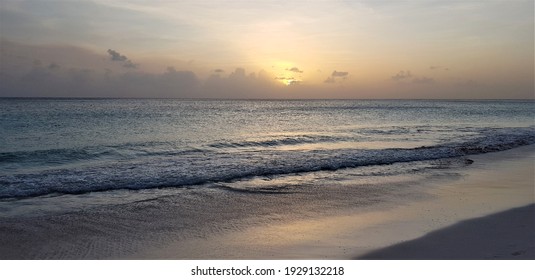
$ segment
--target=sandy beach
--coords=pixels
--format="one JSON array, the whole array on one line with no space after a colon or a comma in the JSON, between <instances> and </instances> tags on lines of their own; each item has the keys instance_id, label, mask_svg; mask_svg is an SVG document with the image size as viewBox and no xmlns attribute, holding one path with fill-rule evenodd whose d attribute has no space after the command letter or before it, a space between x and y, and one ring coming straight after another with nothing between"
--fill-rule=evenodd
<instances>
[{"instance_id":1,"label":"sandy beach","mask_svg":"<svg viewBox=\"0 0 535 280\"><path fill-rule=\"evenodd\" d=\"M362 212L352 213L257 226L226 234L204 238L183 240L155 250L148 250L130 257L135 258L170 259L362 259L534 259L535 230L534 223L534 145L501 152L473 156L474 163L464 170L460 179L443 182L437 185L432 182L425 186L425 198L400 201L400 205L389 205Z\"/></svg>"}]
</instances>

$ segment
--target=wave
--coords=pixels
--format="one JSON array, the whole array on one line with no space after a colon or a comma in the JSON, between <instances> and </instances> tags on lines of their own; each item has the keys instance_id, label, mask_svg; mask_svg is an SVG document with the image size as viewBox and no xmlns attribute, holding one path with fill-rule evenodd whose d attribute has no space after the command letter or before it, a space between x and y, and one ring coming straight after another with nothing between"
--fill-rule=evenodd
<instances>
[{"instance_id":1,"label":"wave","mask_svg":"<svg viewBox=\"0 0 535 280\"><path fill-rule=\"evenodd\" d=\"M232 151L219 150L196 153L195 150L185 152L177 156L135 158L135 160L108 163L95 166L49 170L24 174L13 174L0 176L0 198L21 198L55 194L78 194L96 191L105 191L121 189L137 189L183 187L198 187L202 185L242 180L259 176L273 176L360 167L367 166L380 165L458 157L505 150L535 143L535 128L485 129L474 135L454 141L431 146L424 146L407 149L398 148L380 149L346 149L299 151L260 150ZM251 142L250 145L272 145L267 142ZM304 138L297 141L309 141ZM271 190L262 190L269 193Z\"/></svg>"},{"instance_id":2,"label":"wave","mask_svg":"<svg viewBox=\"0 0 535 280\"><path fill-rule=\"evenodd\" d=\"M80 162L97 161L106 158L113 160L124 160L146 156L176 156L191 153L206 152L201 148L188 147L181 149L175 149L173 143L161 142L142 142L140 143L128 143L116 145L102 146L94 146L54 149L50 149L26 151L0 152L0 166L7 169L10 165L23 166L55 166Z\"/></svg>"},{"instance_id":3,"label":"wave","mask_svg":"<svg viewBox=\"0 0 535 280\"><path fill-rule=\"evenodd\" d=\"M36 164L45 162L48 163L59 163L76 160L85 160L110 155L115 155L118 153L113 149L108 149L85 147L87 148L58 149L28 151L6 152L0 153L0 163L15 163L32 162Z\"/></svg>"},{"instance_id":4,"label":"wave","mask_svg":"<svg viewBox=\"0 0 535 280\"><path fill-rule=\"evenodd\" d=\"M224 142L220 142L207 145L214 148L233 148L256 147L272 147L288 145L294 145L315 143L330 142L336 142L345 141L349 140L349 138L318 135L297 135L299 136L285 137L281 137L277 139L250 141L230 142L232 141Z\"/></svg>"}]
</instances>

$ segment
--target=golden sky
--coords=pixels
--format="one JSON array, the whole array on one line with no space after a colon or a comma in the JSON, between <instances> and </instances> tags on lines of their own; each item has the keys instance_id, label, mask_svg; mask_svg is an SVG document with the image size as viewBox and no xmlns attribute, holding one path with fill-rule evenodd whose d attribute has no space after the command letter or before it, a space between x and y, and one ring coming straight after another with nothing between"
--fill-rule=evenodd
<instances>
[{"instance_id":1,"label":"golden sky","mask_svg":"<svg viewBox=\"0 0 535 280\"><path fill-rule=\"evenodd\" d=\"M517 0L461 1L244 1L140 1L12 1L2 0L0 6L0 96L126 97L279 98L490 98L517 98L532 99L534 95L534 2Z\"/></svg>"}]
</instances>

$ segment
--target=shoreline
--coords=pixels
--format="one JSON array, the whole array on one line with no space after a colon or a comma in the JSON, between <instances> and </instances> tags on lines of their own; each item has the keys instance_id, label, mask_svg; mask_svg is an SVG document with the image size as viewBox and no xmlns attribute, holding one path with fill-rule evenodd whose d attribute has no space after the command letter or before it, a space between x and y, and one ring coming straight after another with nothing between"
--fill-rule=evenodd
<instances>
[{"instance_id":1,"label":"shoreline","mask_svg":"<svg viewBox=\"0 0 535 280\"><path fill-rule=\"evenodd\" d=\"M383 248L421 237L431 232L447 228L457 223L534 203L533 161L535 144L505 151L471 156L475 163L461 171L465 174L459 179L443 182L430 182L428 186L418 187L426 198L412 201L403 201L399 204L361 212L357 212L262 225L253 226L239 231L226 233L219 235L183 240L169 244L163 248L151 249L131 255L129 259L354 259ZM450 259L449 255L434 255L430 259ZM528 248L530 244L516 244L522 248ZM532 253L522 255L528 258L533 258ZM440 246L447 247L453 244L440 244ZM490 236L490 240L501 237ZM479 255L474 259L485 259ZM478 231L485 231L481 227Z\"/></svg>"},{"instance_id":2,"label":"shoreline","mask_svg":"<svg viewBox=\"0 0 535 280\"><path fill-rule=\"evenodd\" d=\"M534 203L534 166L535 144L505 151L471 156L472 164L466 165L466 158L457 158L430 166L435 169L422 175L408 174L396 178L381 177L374 181L362 182L360 178L337 185L312 185L296 189L296 193L257 195L244 192L231 193L221 189L184 190L152 199L58 213L52 212L36 216L0 218L0 259L349 259L354 259L382 248L421 237L430 232L445 228L464 220L475 218ZM208 209L198 202L210 202ZM340 176L343 172L324 175Z\"/></svg>"}]
</instances>

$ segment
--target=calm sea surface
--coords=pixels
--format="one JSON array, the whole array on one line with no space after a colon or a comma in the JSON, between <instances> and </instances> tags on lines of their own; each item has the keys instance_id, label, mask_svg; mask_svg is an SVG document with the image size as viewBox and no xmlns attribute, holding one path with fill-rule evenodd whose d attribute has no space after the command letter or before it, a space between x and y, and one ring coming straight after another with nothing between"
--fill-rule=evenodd
<instances>
[{"instance_id":1,"label":"calm sea surface","mask_svg":"<svg viewBox=\"0 0 535 280\"><path fill-rule=\"evenodd\" d=\"M308 184L327 185L332 179L343 180L345 176L366 178L406 174L431 167L428 161L453 158L508 149L519 146L535 143L535 103L528 101L364 101L357 100L316 101L262 101L103 99L0 99L0 199L10 201L28 198L85 194L94 192L114 194L116 190L129 190L130 197L152 188L151 195L179 189L223 189L228 191L277 193Z\"/></svg>"}]
</instances>

